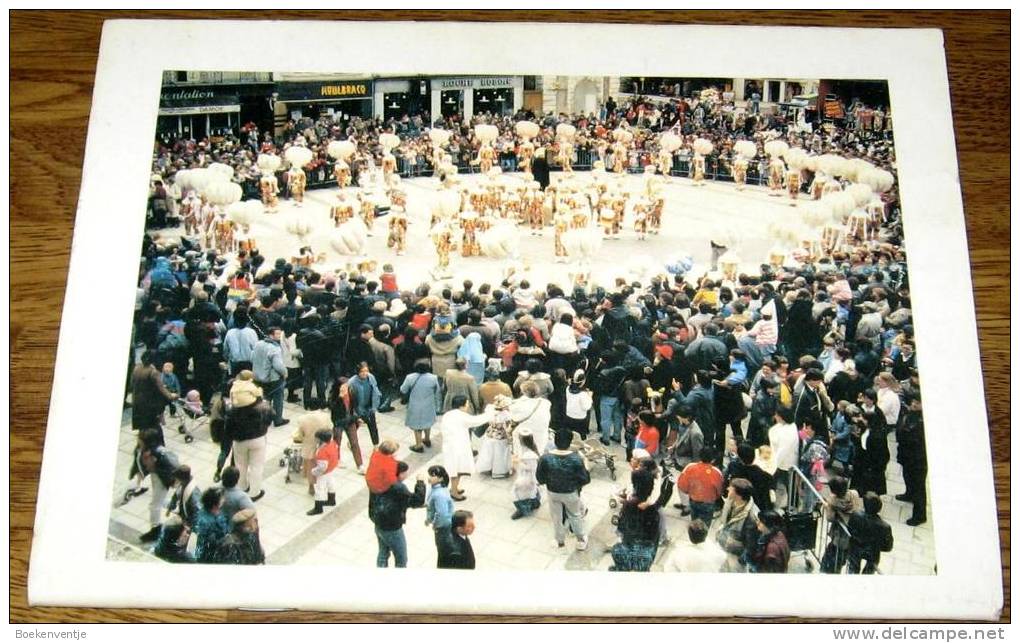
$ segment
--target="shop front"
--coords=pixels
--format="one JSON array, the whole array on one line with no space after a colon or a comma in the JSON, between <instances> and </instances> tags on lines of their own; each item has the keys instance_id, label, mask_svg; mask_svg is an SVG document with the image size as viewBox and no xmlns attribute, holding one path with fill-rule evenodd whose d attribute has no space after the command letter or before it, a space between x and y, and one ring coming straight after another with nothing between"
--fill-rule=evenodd
<instances>
[{"instance_id":1,"label":"shop front","mask_svg":"<svg viewBox=\"0 0 1020 643\"><path fill-rule=\"evenodd\" d=\"M297 121L303 118L317 119L326 115L343 120L348 120L353 117L369 119L373 117L374 88L372 80L360 80L292 82L279 82L276 87L276 125L278 129L289 119Z\"/></svg>"},{"instance_id":2,"label":"shop front","mask_svg":"<svg viewBox=\"0 0 1020 643\"><path fill-rule=\"evenodd\" d=\"M524 92L524 78L520 76L494 77L435 78L431 80L432 96L432 110L433 122L439 116L446 118L453 116L466 120L477 114L509 115L514 113L522 107Z\"/></svg>"},{"instance_id":3,"label":"shop front","mask_svg":"<svg viewBox=\"0 0 1020 643\"><path fill-rule=\"evenodd\" d=\"M412 79L377 79L374 83L374 117L388 121L392 119L399 121L406 116L417 116L428 110L430 101L429 90L429 80L422 78Z\"/></svg>"},{"instance_id":4,"label":"shop front","mask_svg":"<svg viewBox=\"0 0 1020 643\"><path fill-rule=\"evenodd\" d=\"M208 137L220 136L236 129L240 124L241 109L239 96L236 89L211 86L209 87L177 87L165 88L161 93L157 122L157 135L164 137L183 137L198 140Z\"/></svg>"}]
</instances>

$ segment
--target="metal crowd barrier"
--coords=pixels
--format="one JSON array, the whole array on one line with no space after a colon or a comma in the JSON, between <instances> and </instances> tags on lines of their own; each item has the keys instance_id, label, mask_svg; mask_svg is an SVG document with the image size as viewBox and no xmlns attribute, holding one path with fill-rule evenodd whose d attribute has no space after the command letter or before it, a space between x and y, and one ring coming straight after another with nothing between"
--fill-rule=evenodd
<instances>
[{"instance_id":1,"label":"metal crowd barrier","mask_svg":"<svg viewBox=\"0 0 1020 643\"><path fill-rule=\"evenodd\" d=\"M844 522L838 518L832 522L827 518L825 508L826 500L799 468L789 470L787 480L783 481L785 498L781 497L778 487L776 507L783 509L786 521L786 535L792 552L801 552L812 557L817 564L822 565L828 556L835 572L844 573L850 534ZM806 560L807 567L811 570L811 562Z\"/></svg>"}]
</instances>

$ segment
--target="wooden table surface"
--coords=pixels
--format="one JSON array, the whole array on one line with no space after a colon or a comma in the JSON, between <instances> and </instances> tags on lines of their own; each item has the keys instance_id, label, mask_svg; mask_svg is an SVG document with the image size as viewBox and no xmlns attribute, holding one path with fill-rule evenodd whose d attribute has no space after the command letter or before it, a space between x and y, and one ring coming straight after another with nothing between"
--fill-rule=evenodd
<instances>
[{"instance_id":1,"label":"wooden table surface","mask_svg":"<svg viewBox=\"0 0 1020 643\"><path fill-rule=\"evenodd\" d=\"M11 277L10 572L10 618L12 622L96 622L403 621L449 621L453 618L399 615L293 613L271 614L221 610L195 611L175 610L28 608L26 581L43 440L97 56L103 20L117 18L210 18L210 11L126 11L13 11L10 16L11 180ZM1002 622L1010 620L1010 519L1008 498L1010 438L1009 346L1010 230L1009 208L1010 20L1008 11L967 12L715 11L614 11L437 12L213 11L220 18L261 19L427 20L540 21L688 24L739 24L851 27L919 27L944 29L968 234L998 502L1005 602ZM462 617L463 621L541 621L537 618ZM601 619L570 619L595 623Z\"/></svg>"}]
</instances>

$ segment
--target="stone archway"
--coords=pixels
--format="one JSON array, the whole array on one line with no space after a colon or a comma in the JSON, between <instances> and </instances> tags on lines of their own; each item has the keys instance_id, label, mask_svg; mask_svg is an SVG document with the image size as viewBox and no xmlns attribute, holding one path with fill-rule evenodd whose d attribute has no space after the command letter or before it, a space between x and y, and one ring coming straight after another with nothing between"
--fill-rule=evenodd
<instances>
[{"instance_id":1,"label":"stone archway","mask_svg":"<svg viewBox=\"0 0 1020 643\"><path fill-rule=\"evenodd\" d=\"M573 93L573 103L572 107L575 114L582 113L587 114L598 111L599 95L600 91L596 83L589 78L583 78L575 85Z\"/></svg>"}]
</instances>

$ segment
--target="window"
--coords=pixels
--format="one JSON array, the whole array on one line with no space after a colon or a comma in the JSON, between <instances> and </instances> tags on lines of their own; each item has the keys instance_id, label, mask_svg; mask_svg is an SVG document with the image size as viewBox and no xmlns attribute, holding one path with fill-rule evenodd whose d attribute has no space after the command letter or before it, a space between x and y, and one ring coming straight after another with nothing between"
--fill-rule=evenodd
<instances>
[{"instance_id":1,"label":"window","mask_svg":"<svg viewBox=\"0 0 1020 643\"><path fill-rule=\"evenodd\" d=\"M537 91L537 76L524 76L524 91Z\"/></svg>"},{"instance_id":2,"label":"window","mask_svg":"<svg viewBox=\"0 0 1020 643\"><path fill-rule=\"evenodd\" d=\"M173 73L177 76L175 77L176 82L188 82L188 71L177 71Z\"/></svg>"}]
</instances>

